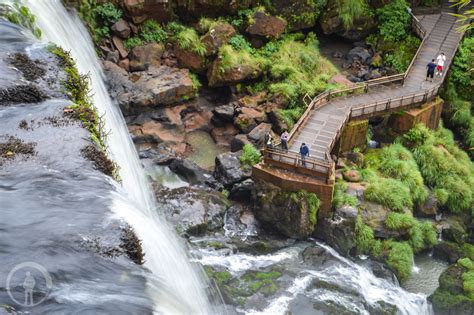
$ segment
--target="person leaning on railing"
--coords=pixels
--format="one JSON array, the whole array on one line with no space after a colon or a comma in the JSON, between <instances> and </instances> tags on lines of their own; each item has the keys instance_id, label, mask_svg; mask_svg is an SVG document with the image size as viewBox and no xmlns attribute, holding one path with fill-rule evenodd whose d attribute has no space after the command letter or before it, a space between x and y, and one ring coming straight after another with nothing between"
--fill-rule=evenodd
<instances>
[{"instance_id":1,"label":"person leaning on railing","mask_svg":"<svg viewBox=\"0 0 474 315\"><path fill-rule=\"evenodd\" d=\"M307 144L303 143L302 144L300 147L301 163L303 167L306 167L306 157L309 157L309 148L305 145Z\"/></svg>"}]
</instances>

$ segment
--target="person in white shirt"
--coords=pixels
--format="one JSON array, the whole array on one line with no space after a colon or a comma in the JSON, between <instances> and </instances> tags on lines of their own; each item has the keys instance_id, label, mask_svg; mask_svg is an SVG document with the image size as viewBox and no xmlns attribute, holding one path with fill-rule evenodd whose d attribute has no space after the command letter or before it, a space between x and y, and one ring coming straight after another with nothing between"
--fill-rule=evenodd
<instances>
[{"instance_id":1,"label":"person in white shirt","mask_svg":"<svg viewBox=\"0 0 474 315\"><path fill-rule=\"evenodd\" d=\"M436 59L437 66L436 69L436 74L437 76L441 76L443 71L444 66L446 59L446 57L444 53L441 53Z\"/></svg>"}]
</instances>

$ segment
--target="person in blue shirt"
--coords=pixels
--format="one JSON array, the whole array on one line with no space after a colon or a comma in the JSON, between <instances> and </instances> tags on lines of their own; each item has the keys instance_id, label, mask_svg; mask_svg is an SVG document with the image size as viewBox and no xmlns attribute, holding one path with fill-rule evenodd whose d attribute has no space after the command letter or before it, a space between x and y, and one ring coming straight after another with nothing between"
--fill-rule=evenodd
<instances>
[{"instance_id":1,"label":"person in blue shirt","mask_svg":"<svg viewBox=\"0 0 474 315\"><path fill-rule=\"evenodd\" d=\"M428 80L428 78L431 78L430 82L433 82L433 79L436 67L437 67L437 64L435 63L435 59L431 59L433 60L431 62L427 64L427 73L426 80Z\"/></svg>"},{"instance_id":2,"label":"person in blue shirt","mask_svg":"<svg viewBox=\"0 0 474 315\"><path fill-rule=\"evenodd\" d=\"M306 165L305 160L308 155L309 157L309 148L305 145L307 144L303 143L302 144L300 147L300 151L302 166L306 167Z\"/></svg>"}]
</instances>

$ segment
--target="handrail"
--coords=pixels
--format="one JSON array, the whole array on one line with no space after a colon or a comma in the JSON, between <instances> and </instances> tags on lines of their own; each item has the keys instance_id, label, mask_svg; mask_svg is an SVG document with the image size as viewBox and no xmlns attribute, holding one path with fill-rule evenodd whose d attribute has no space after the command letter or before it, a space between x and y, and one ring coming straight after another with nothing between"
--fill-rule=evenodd
<instances>
[{"instance_id":1,"label":"handrail","mask_svg":"<svg viewBox=\"0 0 474 315\"><path fill-rule=\"evenodd\" d=\"M362 83L356 83L354 86L347 88L328 90L323 92L314 97L307 107L305 111L296 124L294 125L289 134L289 143L293 140L299 129L304 125L312 110L319 108L328 103L331 98L336 97L335 95L338 94L352 92L363 88L365 94L368 92L369 87L390 83L399 82L399 81L403 83L416 58L418 55L426 36L426 31L419 20L410 12L410 15L412 19L411 26L415 29L415 33L423 39L418 49L407 70L403 73L369 80ZM310 97L306 93L303 98L303 101L307 104L306 99Z\"/></svg>"}]
</instances>

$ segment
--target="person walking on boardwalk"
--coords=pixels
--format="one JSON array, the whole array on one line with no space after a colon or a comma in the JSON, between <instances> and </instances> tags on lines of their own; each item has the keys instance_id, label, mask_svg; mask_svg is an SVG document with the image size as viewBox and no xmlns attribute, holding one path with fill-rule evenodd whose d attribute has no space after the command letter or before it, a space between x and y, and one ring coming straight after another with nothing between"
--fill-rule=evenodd
<instances>
[{"instance_id":1,"label":"person walking on boardwalk","mask_svg":"<svg viewBox=\"0 0 474 315\"><path fill-rule=\"evenodd\" d=\"M435 62L435 58L434 60L433 58L431 62L427 64L427 74L426 79L427 81L430 77L431 78L430 82L433 82L433 80L435 69L437 66Z\"/></svg>"},{"instance_id":2,"label":"person walking on boardwalk","mask_svg":"<svg viewBox=\"0 0 474 315\"><path fill-rule=\"evenodd\" d=\"M436 75L438 76L442 76L442 74L445 62L446 61L446 57L444 53L443 52L437 56L436 61L437 66L436 69Z\"/></svg>"},{"instance_id":3,"label":"person walking on boardwalk","mask_svg":"<svg viewBox=\"0 0 474 315\"><path fill-rule=\"evenodd\" d=\"M281 145L283 150L288 151L288 146L289 134L286 130L282 133L281 138Z\"/></svg>"},{"instance_id":4,"label":"person walking on boardwalk","mask_svg":"<svg viewBox=\"0 0 474 315\"><path fill-rule=\"evenodd\" d=\"M309 156L309 148L307 147L305 143L302 143L301 147L300 145L300 150L301 160L302 166L306 167L306 163L305 161L307 156Z\"/></svg>"}]
</instances>

